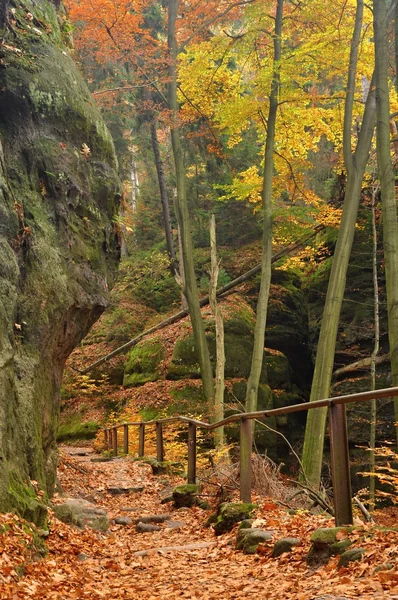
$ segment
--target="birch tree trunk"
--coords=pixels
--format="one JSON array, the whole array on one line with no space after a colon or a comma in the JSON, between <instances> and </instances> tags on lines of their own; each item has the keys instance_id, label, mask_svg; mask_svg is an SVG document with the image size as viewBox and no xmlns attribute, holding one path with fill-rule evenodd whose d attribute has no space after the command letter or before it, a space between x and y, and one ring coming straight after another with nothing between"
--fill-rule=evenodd
<instances>
[{"instance_id":1,"label":"birch tree trunk","mask_svg":"<svg viewBox=\"0 0 398 600\"><path fill-rule=\"evenodd\" d=\"M215 319L216 347L216 378L214 408L214 420L217 421L224 419L224 393L225 385L224 381L225 365L224 332L224 323L222 313L217 301L217 285L219 272L219 268L217 256L215 215L212 214L210 222L211 268L209 290L209 297L211 309ZM216 447L220 446L224 444L224 427L218 427L214 433L214 438Z\"/></svg>"},{"instance_id":2,"label":"birch tree trunk","mask_svg":"<svg viewBox=\"0 0 398 600\"><path fill-rule=\"evenodd\" d=\"M175 34L175 28L178 4L177 0L169 0L168 9L168 45L170 57L168 92L168 100L171 117L171 133L172 147L176 176L176 186L177 190L176 207L177 217L180 228L182 254L185 278L184 285L184 294L187 301L200 368L202 382L203 394L208 403L210 416L213 414L214 392L213 374L204 326L201 315L193 259L192 246L191 227L186 190L185 169L181 143L177 97L177 46Z\"/></svg>"},{"instance_id":3,"label":"birch tree trunk","mask_svg":"<svg viewBox=\"0 0 398 600\"><path fill-rule=\"evenodd\" d=\"M390 110L388 80L388 50L387 27L387 8L385 0L373 0L375 51L375 71L377 122L376 134L377 138L377 158L381 195L383 228L383 245L385 264L388 320L388 333L393 387L398 384L398 225L394 175L391 157L390 142ZM398 398L394 398L395 420L398 421ZM398 431L396 427L397 441L398 443Z\"/></svg>"},{"instance_id":4,"label":"birch tree trunk","mask_svg":"<svg viewBox=\"0 0 398 600\"><path fill-rule=\"evenodd\" d=\"M353 105L359 46L360 45L364 3L363 0L357 0L355 24L351 45L344 115L343 144L344 161L347 173L347 182L341 222L328 286L316 356L315 367L311 391L310 402L329 397L340 313L346 284L347 271L353 242L362 186L362 181L369 154L375 123L375 102L374 81L372 77L363 115L362 124L354 154L351 147ZM302 461L306 481L315 487L319 487L320 483L327 409L308 410Z\"/></svg>"},{"instance_id":5,"label":"birch tree trunk","mask_svg":"<svg viewBox=\"0 0 398 600\"><path fill-rule=\"evenodd\" d=\"M250 412L257 410L258 391L264 355L264 343L271 274L272 238L272 187L274 163L273 158L275 133L280 83L279 68L279 62L281 58L281 36L283 16L283 0L278 0L275 25L274 38L273 78L271 86L265 152L265 158L262 195L263 225L262 257L261 262L261 282L256 311L256 320L254 332L254 342L250 374L247 385L245 411Z\"/></svg>"}]
</instances>

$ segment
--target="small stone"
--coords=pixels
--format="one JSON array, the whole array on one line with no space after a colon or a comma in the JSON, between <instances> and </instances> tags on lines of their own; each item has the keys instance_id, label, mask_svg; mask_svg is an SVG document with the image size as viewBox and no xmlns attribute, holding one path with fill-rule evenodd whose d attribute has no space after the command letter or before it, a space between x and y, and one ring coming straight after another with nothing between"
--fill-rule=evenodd
<instances>
[{"instance_id":1,"label":"small stone","mask_svg":"<svg viewBox=\"0 0 398 600\"><path fill-rule=\"evenodd\" d=\"M84 553L79 553L77 557L79 561L83 562L84 561L88 559L89 557Z\"/></svg>"},{"instance_id":2,"label":"small stone","mask_svg":"<svg viewBox=\"0 0 398 600\"><path fill-rule=\"evenodd\" d=\"M253 519L245 519L239 524L239 528L237 529L249 529L252 527L253 523Z\"/></svg>"},{"instance_id":3,"label":"small stone","mask_svg":"<svg viewBox=\"0 0 398 600\"><path fill-rule=\"evenodd\" d=\"M114 520L115 524L122 525L124 526L129 525L133 522L131 518L122 516L118 517L117 516Z\"/></svg>"},{"instance_id":4,"label":"small stone","mask_svg":"<svg viewBox=\"0 0 398 600\"><path fill-rule=\"evenodd\" d=\"M380 565L379 565L374 569L374 573L376 573L380 571L385 571L390 570L394 568L394 564L390 563L385 563Z\"/></svg>"},{"instance_id":5,"label":"small stone","mask_svg":"<svg viewBox=\"0 0 398 600\"><path fill-rule=\"evenodd\" d=\"M161 504L165 504L169 502L172 502L174 498L172 493L171 493L167 495L166 495L161 498Z\"/></svg>"},{"instance_id":6,"label":"small stone","mask_svg":"<svg viewBox=\"0 0 398 600\"><path fill-rule=\"evenodd\" d=\"M100 463L109 462L113 460L113 458L111 457L94 457L96 458L91 458L91 462L96 463Z\"/></svg>"},{"instance_id":7,"label":"small stone","mask_svg":"<svg viewBox=\"0 0 398 600\"><path fill-rule=\"evenodd\" d=\"M38 531L39 536L44 539L48 538L50 534L50 532L48 530L40 529Z\"/></svg>"},{"instance_id":8,"label":"small stone","mask_svg":"<svg viewBox=\"0 0 398 600\"><path fill-rule=\"evenodd\" d=\"M119 511L124 512L134 512L138 511L138 508L134 507L123 507L119 509L121 510Z\"/></svg>"},{"instance_id":9,"label":"small stone","mask_svg":"<svg viewBox=\"0 0 398 600\"><path fill-rule=\"evenodd\" d=\"M346 537L346 539L333 543L330 547L331 551L333 555L341 554L347 550L352 543L350 539Z\"/></svg>"},{"instance_id":10,"label":"small stone","mask_svg":"<svg viewBox=\"0 0 398 600\"><path fill-rule=\"evenodd\" d=\"M141 486L137 486L139 487L112 487L106 488L106 492L110 493L112 495L120 495L132 493L139 493L143 491L145 487Z\"/></svg>"},{"instance_id":11,"label":"small stone","mask_svg":"<svg viewBox=\"0 0 398 600\"><path fill-rule=\"evenodd\" d=\"M170 520L170 514L160 514L158 515L150 515L138 517L136 521L138 523L162 523L166 521Z\"/></svg>"},{"instance_id":12,"label":"small stone","mask_svg":"<svg viewBox=\"0 0 398 600\"><path fill-rule=\"evenodd\" d=\"M299 538L282 538L275 543L272 553L272 558L276 558L283 554L283 553L290 552L294 546L300 545L301 541Z\"/></svg>"},{"instance_id":13,"label":"small stone","mask_svg":"<svg viewBox=\"0 0 398 600\"><path fill-rule=\"evenodd\" d=\"M170 528L171 529L177 529L181 528L185 526L185 523L180 521L175 520L177 521L170 520L165 522L166 527Z\"/></svg>"},{"instance_id":14,"label":"small stone","mask_svg":"<svg viewBox=\"0 0 398 600\"><path fill-rule=\"evenodd\" d=\"M361 548L352 548L352 549L345 551L340 557L338 564L338 570L342 567L346 567L350 562L357 561L361 560L365 552L365 549Z\"/></svg>"},{"instance_id":15,"label":"small stone","mask_svg":"<svg viewBox=\"0 0 398 600\"><path fill-rule=\"evenodd\" d=\"M273 531L265 531L260 529L254 528L249 528L247 529L239 529L238 532L236 542L236 549L241 550L246 554L252 554L256 553L259 545L266 542L271 540L275 532Z\"/></svg>"},{"instance_id":16,"label":"small stone","mask_svg":"<svg viewBox=\"0 0 398 600\"><path fill-rule=\"evenodd\" d=\"M151 532L160 531L162 527L148 523L146 523L138 522L136 526L136 531L139 533Z\"/></svg>"}]
</instances>

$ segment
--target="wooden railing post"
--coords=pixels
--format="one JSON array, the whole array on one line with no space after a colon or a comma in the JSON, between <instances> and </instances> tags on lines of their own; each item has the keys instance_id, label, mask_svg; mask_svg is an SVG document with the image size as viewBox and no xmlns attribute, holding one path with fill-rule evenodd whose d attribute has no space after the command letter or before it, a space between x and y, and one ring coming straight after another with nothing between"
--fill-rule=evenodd
<instances>
[{"instance_id":1,"label":"wooden railing post","mask_svg":"<svg viewBox=\"0 0 398 600\"><path fill-rule=\"evenodd\" d=\"M163 462L164 458L164 451L163 436L163 432L162 423L160 422L156 422L156 440L157 458L158 462Z\"/></svg>"},{"instance_id":2,"label":"wooden railing post","mask_svg":"<svg viewBox=\"0 0 398 600\"><path fill-rule=\"evenodd\" d=\"M196 439L197 429L195 423L188 423L188 484L196 484Z\"/></svg>"},{"instance_id":3,"label":"wooden railing post","mask_svg":"<svg viewBox=\"0 0 398 600\"><path fill-rule=\"evenodd\" d=\"M144 456L145 442L145 425L144 423L140 423L139 428L139 445L138 454L139 458Z\"/></svg>"},{"instance_id":4,"label":"wooden railing post","mask_svg":"<svg viewBox=\"0 0 398 600\"><path fill-rule=\"evenodd\" d=\"M353 518L351 494L351 486L349 454L346 409L345 404L330 404L329 411L330 441L332 476L336 527L337 526L349 525L353 523Z\"/></svg>"},{"instance_id":5,"label":"wooden railing post","mask_svg":"<svg viewBox=\"0 0 398 600\"><path fill-rule=\"evenodd\" d=\"M113 452L114 456L117 456L118 450L118 442L117 427L113 427Z\"/></svg>"},{"instance_id":6,"label":"wooden railing post","mask_svg":"<svg viewBox=\"0 0 398 600\"><path fill-rule=\"evenodd\" d=\"M105 449L106 451L109 447L108 442L108 430L106 429L104 429L104 443Z\"/></svg>"},{"instance_id":7,"label":"wooden railing post","mask_svg":"<svg viewBox=\"0 0 398 600\"><path fill-rule=\"evenodd\" d=\"M240 421L240 498L242 502L251 502L251 461L252 439L252 431L251 420L243 418Z\"/></svg>"},{"instance_id":8,"label":"wooden railing post","mask_svg":"<svg viewBox=\"0 0 398 600\"><path fill-rule=\"evenodd\" d=\"M128 426L126 423L123 427L124 432L124 436L123 441L124 442L123 446L124 454L127 455L129 451L129 435Z\"/></svg>"}]
</instances>

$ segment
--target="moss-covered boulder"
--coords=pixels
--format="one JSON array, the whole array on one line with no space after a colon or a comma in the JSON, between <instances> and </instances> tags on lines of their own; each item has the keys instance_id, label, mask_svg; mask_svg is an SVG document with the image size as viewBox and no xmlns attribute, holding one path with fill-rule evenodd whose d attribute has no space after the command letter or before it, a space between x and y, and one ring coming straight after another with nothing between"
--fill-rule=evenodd
<instances>
[{"instance_id":1,"label":"moss-covered boulder","mask_svg":"<svg viewBox=\"0 0 398 600\"><path fill-rule=\"evenodd\" d=\"M285 553L288 553L292 551L293 547L297 546L301 544L301 540L298 538L292 538L283 538L277 541L274 545L272 552L272 558L276 558L280 556Z\"/></svg>"},{"instance_id":2,"label":"moss-covered boulder","mask_svg":"<svg viewBox=\"0 0 398 600\"><path fill-rule=\"evenodd\" d=\"M236 550L242 550L244 554L254 554L257 552L259 545L266 542L271 540L273 536L274 532L267 531L257 528L239 528L238 530L236 542Z\"/></svg>"},{"instance_id":3,"label":"moss-covered boulder","mask_svg":"<svg viewBox=\"0 0 398 600\"><path fill-rule=\"evenodd\" d=\"M311 546L306 558L307 562L310 566L319 566L327 563L332 555L341 554L342 551L349 546L351 542L348 536L349 532L354 528L338 527L332 528L320 528L314 531L310 538Z\"/></svg>"},{"instance_id":4,"label":"moss-covered boulder","mask_svg":"<svg viewBox=\"0 0 398 600\"><path fill-rule=\"evenodd\" d=\"M200 492L200 486L193 484L186 484L184 485L180 485L174 488L172 493L175 507L179 508L184 507L192 507L198 503L198 495Z\"/></svg>"},{"instance_id":5,"label":"moss-covered boulder","mask_svg":"<svg viewBox=\"0 0 398 600\"><path fill-rule=\"evenodd\" d=\"M341 554L338 564L338 568L347 567L350 562L356 561L360 561L365 553L365 548L353 548L348 550Z\"/></svg>"},{"instance_id":6,"label":"moss-covered boulder","mask_svg":"<svg viewBox=\"0 0 398 600\"><path fill-rule=\"evenodd\" d=\"M216 535L220 535L231 530L235 524L250 518L253 512L257 508L257 504L238 502L240 503L224 503L220 505L217 517L214 523L214 530Z\"/></svg>"},{"instance_id":7,"label":"moss-covered boulder","mask_svg":"<svg viewBox=\"0 0 398 600\"><path fill-rule=\"evenodd\" d=\"M62 8L47 0L11 0L3 5L3 19L1 24L0 117L0 510L16 509L24 513L9 484L16 477L23 486L29 479L38 481L41 488L51 494L54 485L57 454L55 441L60 399L60 387L65 360L107 306L109 289L113 284L119 256L118 236L113 221L118 208L120 190L113 143L89 92L70 55L68 23Z\"/></svg>"},{"instance_id":8,"label":"moss-covered boulder","mask_svg":"<svg viewBox=\"0 0 398 600\"><path fill-rule=\"evenodd\" d=\"M158 369L159 364L165 358L165 352L161 340L154 338L142 342L136 345L130 353L127 360L124 371L123 385L125 388L138 386L151 381L156 381L160 376Z\"/></svg>"}]
</instances>

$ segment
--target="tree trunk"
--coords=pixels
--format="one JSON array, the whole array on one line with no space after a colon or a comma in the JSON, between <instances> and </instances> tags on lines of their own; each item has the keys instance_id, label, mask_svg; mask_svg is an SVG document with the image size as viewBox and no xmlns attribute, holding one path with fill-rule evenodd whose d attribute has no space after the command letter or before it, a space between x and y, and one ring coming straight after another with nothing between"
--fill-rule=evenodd
<instances>
[{"instance_id":1,"label":"tree trunk","mask_svg":"<svg viewBox=\"0 0 398 600\"><path fill-rule=\"evenodd\" d=\"M191 228L186 191L185 170L180 136L179 119L177 99L177 73L176 69L177 53L177 47L175 33L175 26L177 15L177 0L169 0L168 19L168 46L171 60L169 70L168 97L169 108L171 113L171 133L172 147L175 166L177 195L176 201L177 217L180 226L182 251L185 276L184 287L184 292L188 305L200 368L204 398L208 401L210 415L213 413L214 393L213 374L204 326L201 315L193 259L192 247Z\"/></svg>"},{"instance_id":2,"label":"tree trunk","mask_svg":"<svg viewBox=\"0 0 398 600\"><path fill-rule=\"evenodd\" d=\"M273 78L271 86L269 110L267 125L267 133L265 151L265 161L263 179L262 201L263 217L263 232L260 291L257 303L253 350L250 374L247 385L246 398L246 412L252 412L257 409L258 389L262 367L264 352L264 342L271 274L272 240L272 201L273 159L275 132L280 82L279 69L279 63L281 56L281 35L283 16L283 0L278 0L274 36L274 57Z\"/></svg>"},{"instance_id":3,"label":"tree trunk","mask_svg":"<svg viewBox=\"0 0 398 600\"><path fill-rule=\"evenodd\" d=\"M385 0L373 0L375 50L375 74L377 118L377 157L381 194L383 226L383 244L385 264L388 320L388 335L389 339L392 381L393 386L398 385L398 226L394 176L391 157L390 144L390 133L388 73L387 9ZM398 421L398 398L394 398L395 420ZM398 442L398 429L396 429L397 438Z\"/></svg>"},{"instance_id":4,"label":"tree trunk","mask_svg":"<svg viewBox=\"0 0 398 600\"><path fill-rule=\"evenodd\" d=\"M345 290L347 271L353 242L362 186L362 181L368 158L375 122L375 98L373 77L367 99L360 131L354 155L351 148L352 116L358 53L361 36L363 9L363 0L358 0L357 4L355 26L351 46L344 116L343 147L345 165L347 173L347 183L340 226L326 298L317 350L310 400L315 401L329 396L340 313ZM316 409L308 412L303 452L302 463L306 478L314 487L319 487L320 483L327 409Z\"/></svg>"},{"instance_id":5,"label":"tree trunk","mask_svg":"<svg viewBox=\"0 0 398 600\"><path fill-rule=\"evenodd\" d=\"M170 271L172 275L179 277L177 264L178 264L173 242L168 196L164 170L159 147L159 143L157 135L156 120L153 114L150 118L150 127L152 147L158 180L164 225L167 249L170 261Z\"/></svg>"},{"instance_id":6,"label":"tree trunk","mask_svg":"<svg viewBox=\"0 0 398 600\"><path fill-rule=\"evenodd\" d=\"M380 345L379 299L378 282L377 257L377 248L378 244L376 222L376 205L377 189L375 185L372 191L372 237L373 241L372 264L373 285L374 299L374 346L371 358L371 367L370 371L371 379L371 383L370 390L376 390L376 369L377 357ZM369 470L370 474L369 491L369 506L370 510L374 510L375 500L375 477L373 474L375 471L375 455L376 433L377 403L375 399L370 400L370 430L369 453Z\"/></svg>"},{"instance_id":7,"label":"tree trunk","mask_svg":"<svg viewBox=\"0 0 398 600\"><path fill-rule=\"evenodd\" d=\"M223 317L219 306L217 302L217 286L219 271L216 242L216 227L215 216L213 213L210 222L211 269L209 291L210 306L215 319L216 345L216 378L214 408L214 421L221 421L224 417L224 393L225 385L224 381L225 363L224 336L224 326ZM216 447L220 446L224 444L224 427L219 427L214 432L214 438Z\"/></svg>"}]
</instances>

